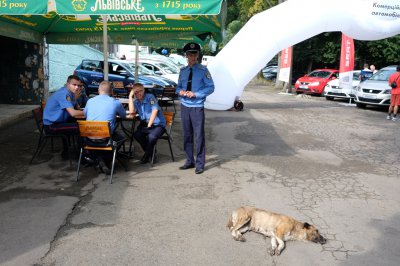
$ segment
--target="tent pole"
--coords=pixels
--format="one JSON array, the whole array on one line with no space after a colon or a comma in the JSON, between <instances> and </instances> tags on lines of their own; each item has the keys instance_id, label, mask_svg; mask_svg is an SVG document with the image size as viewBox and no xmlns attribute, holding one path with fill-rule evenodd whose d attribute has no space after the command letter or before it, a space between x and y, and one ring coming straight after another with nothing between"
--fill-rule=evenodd
<instances>
[{"instance_id":1,"label":"tent pole","mask_svg":"<svg viewBox=\"0 0 400 266\"><path fill-rule=\"evenodd\" d=\"M139 55L139 45L137 39L135 39L135 83L138 83L138 71Z\"/></svg>"},{"instance_id":2,"label":"tent pole","mask_svg":"<svg viewBox=\"0 0 400 266\"><path fill-rule=\"evenodd\" d=\"M108 48L107 29L107 17L106 15L102 15L103 23L103 45L104 63L104 67L103 65L104 71L104 80L107 80L108 82L108 75L109 71L108 64Z\"/></svg>"},{"instance_id":3,"label":"tent pole","mask_svg":"<svg viewBox=\"0 0 400 266\"><path fill-rule=\"evenodd\" d=\"M46 36L44 36L43 39L42 47L43 51L43 72L44 78L43 83L44 86L42 94L40 97L41 97L40 101L46 100L49 96L49 45L48 45L46 40Z\"/></svg>"}]
</instances>

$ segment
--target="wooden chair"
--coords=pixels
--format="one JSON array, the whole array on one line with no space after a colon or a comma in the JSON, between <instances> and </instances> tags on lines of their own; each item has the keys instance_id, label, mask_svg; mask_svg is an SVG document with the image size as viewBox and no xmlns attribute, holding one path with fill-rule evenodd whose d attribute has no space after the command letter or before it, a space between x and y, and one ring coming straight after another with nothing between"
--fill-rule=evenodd
<instances>
[{"instance_id":1,"label":"wooden chair","mask_svg":"<svg viewBox=\"0 0 400 266\"><path fill-rule=\"evenodd\" d=\"M128 98L129 93L127 89L125 87L123 82L121 81L113 81L112 83L111 81L112 87L112 97L123 98Z\"/></svg>"},{"instance_id":2,"label":"wooden chair","mask_svg":"<svg viewBox=\"0 0 400 266\"><path fill-rule=\"evenodd\" d=\"M124 139L117 141L112 140L110 127L108 121L78 121L79 133L82 138L83 145L80 150L80 154L79 159L76 180L78 182L79 178L80 165L84 150L89 151L93 150L102 151L109 151L113 153L112 158L112 166L109 180L111 185L113 176L116 157L117 151L124 143L127 139Z\"/></svg>"},{"instance_id":3,"label":"wooden chair","mask_svg":"<svg viewBox=\"0 0 400 266\"><path fill-rule=\"evenodd\" d=\"M31 165L36 156L39 156L46 144L48 139L52 140L51 141L51 147L52 153L54 148L53 142L53 138L60 138L69 143L69 140L67 135L63 134L49 134L45 132L43 124L43 109L42 107L38 107L31 111L35 120L37 128L39 132L39 138L38 142L37 147L30 161ZM70 153L69 155L70 166L71 164L72 166L71 156ZM68 153L70 152L68 149Z\"/></svg>"},{"instance_id":4,"label":"wooden chair","mask_svg":"<svg viewBox=\"0 0 400 266\"><path fill-rule=\"evenodd\" d=\"M160 105L161 106L165 106L165 110L167 110L168 106L168 105L171 101L174 109L174 112L176 112L175 102L174 101L176 97L176 92L174 87L165 87L161 96L157 98Z\"/></svg>"},{"instance_id":5,"label":"wooden chair","mask_svg":"<svg viewBox=\"0 0 400 266\"><path fill-rule=\"evenodd\" d=\"M171 142L173 141L171 135L173 123L175 115L175 113L173 112L164 111L164 116L166 120L166 129L164 133L158 140L162 140L164 140L168 141L171 157L171 158L174 163L174 156L173 154ZM151 166L153 166L154 162L155 155L156 151L156 146L157 148L158 141L157 142L155 146L154 145L153 154L151 160Z\"/></svg>"}]
</instances>

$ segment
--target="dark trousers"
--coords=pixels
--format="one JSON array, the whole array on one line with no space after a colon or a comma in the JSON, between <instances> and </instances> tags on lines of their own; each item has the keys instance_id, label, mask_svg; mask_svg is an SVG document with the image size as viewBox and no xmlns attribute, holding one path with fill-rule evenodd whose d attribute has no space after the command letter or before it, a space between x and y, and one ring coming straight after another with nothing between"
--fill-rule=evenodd
<instances>
[{"instance_id":1,"label":"dark trousers","mask_svg":"<svg viewBox=\"0 0 400 266\"><path fill-rule=\"evenodd\" d=\"M183 128L184 142L184 148L186 156L186 164L191 165L195 164L197 169L204 169L205 163L205 140L204 125L205 121L204 108L202 107L186 107L181 104L181 119ZM194 141L196 145L196 161L194 158Z\"/></svg>"},{"instance_id":2,"label":"dark trousers","mask_svg":"<svg viewBox=\"0 0 400 266\"><path fill-rule=\"evenodd\" d=\"M60 123L49 125L44 125L44 130L46 134L62 134L67 136L71 136L71 137L80 135L79 134L78 125L75 121L70 123ZM68 150L69 143L67 143L63 138L63 153L66 154Z\"/></svg>"},{"instance_id":3,"label":"dark trousers","mask_svg":"<svg viewBox=\"0 0 400 266\"><path fill-rule=\"evenodd\" d=\"M93 159L98 161L103 160L107 167L111 169L113 155L111 151L107 151L91 150L89 156ZM105 146L110 142L109 138L105 138L107 139L98 139L92 140L90 139L86 139L87 143L87 144L95 146ZM112 140L117 141L117 142L122 140L125 138L121 134L115 131L112 136Z\"/></svg>"},{"instance_id":4,"label":"dark trousers","mask_svg":"<svg viewBox=\"0 0 400 266\"><path fill-rule=\"evenodd\" d=\"M142 148L145 153L144 155L145 157L150 158L152 155L154 147L157 142L158 138L162 136L165 130L165 128L160 126L153 126L150 128L147 127L147 123L141 123L137 128L137 129L134 134L134 138L136 139Z\"/></svg>"}]
</instances>

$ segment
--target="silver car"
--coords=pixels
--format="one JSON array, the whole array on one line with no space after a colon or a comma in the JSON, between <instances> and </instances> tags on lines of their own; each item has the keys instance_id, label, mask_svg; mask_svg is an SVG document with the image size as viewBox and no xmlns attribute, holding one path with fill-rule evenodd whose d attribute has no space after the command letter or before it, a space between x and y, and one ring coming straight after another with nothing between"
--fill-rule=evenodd
<instances>
[{"instance_id":1,"label":"silver car","mask_svg":"<svg viewBox=\"0 0 400 266\"><path fill-rule=\"evenodd\" d=\"M377 72L369 79L362 82L358 85L355 94L355 100L357 107L364 108L368 105L381 106L390 106L391 88L388 83L388 80L391 74L393 74L396 70L396 66L392 65L381 69Z\"/></svg>"}]
</instances>

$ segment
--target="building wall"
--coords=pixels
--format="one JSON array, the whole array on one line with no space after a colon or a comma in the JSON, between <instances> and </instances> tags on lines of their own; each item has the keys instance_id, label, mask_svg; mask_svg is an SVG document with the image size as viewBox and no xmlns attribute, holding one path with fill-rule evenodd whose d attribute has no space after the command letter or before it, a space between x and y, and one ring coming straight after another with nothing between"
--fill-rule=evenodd
<instances>
[{"instance_id":1,"label":"building wall","mask_svg":"<svg viewBox=\"0 0 400 266\"><path fill-rule=\"evenodd\" d=\"M53 92L64 86L68 76L73 74L76 67L81 63L82 59L104 59L103 53L88 46L84 45L49 45L49 91Z\"/></svg>"},{"instance_id":2,"label":"building wall","mask_svg":"<svg viewBox=\"0 0 400 266\"><path fill-rule=\"evenodd\" d=\"M44 87L43 60L43 52L42 45L6 37L0 36L0 40L2 51L0 54L0 103L5 104L38 104L43 95Z\"/></svg>"}]
</instances>

